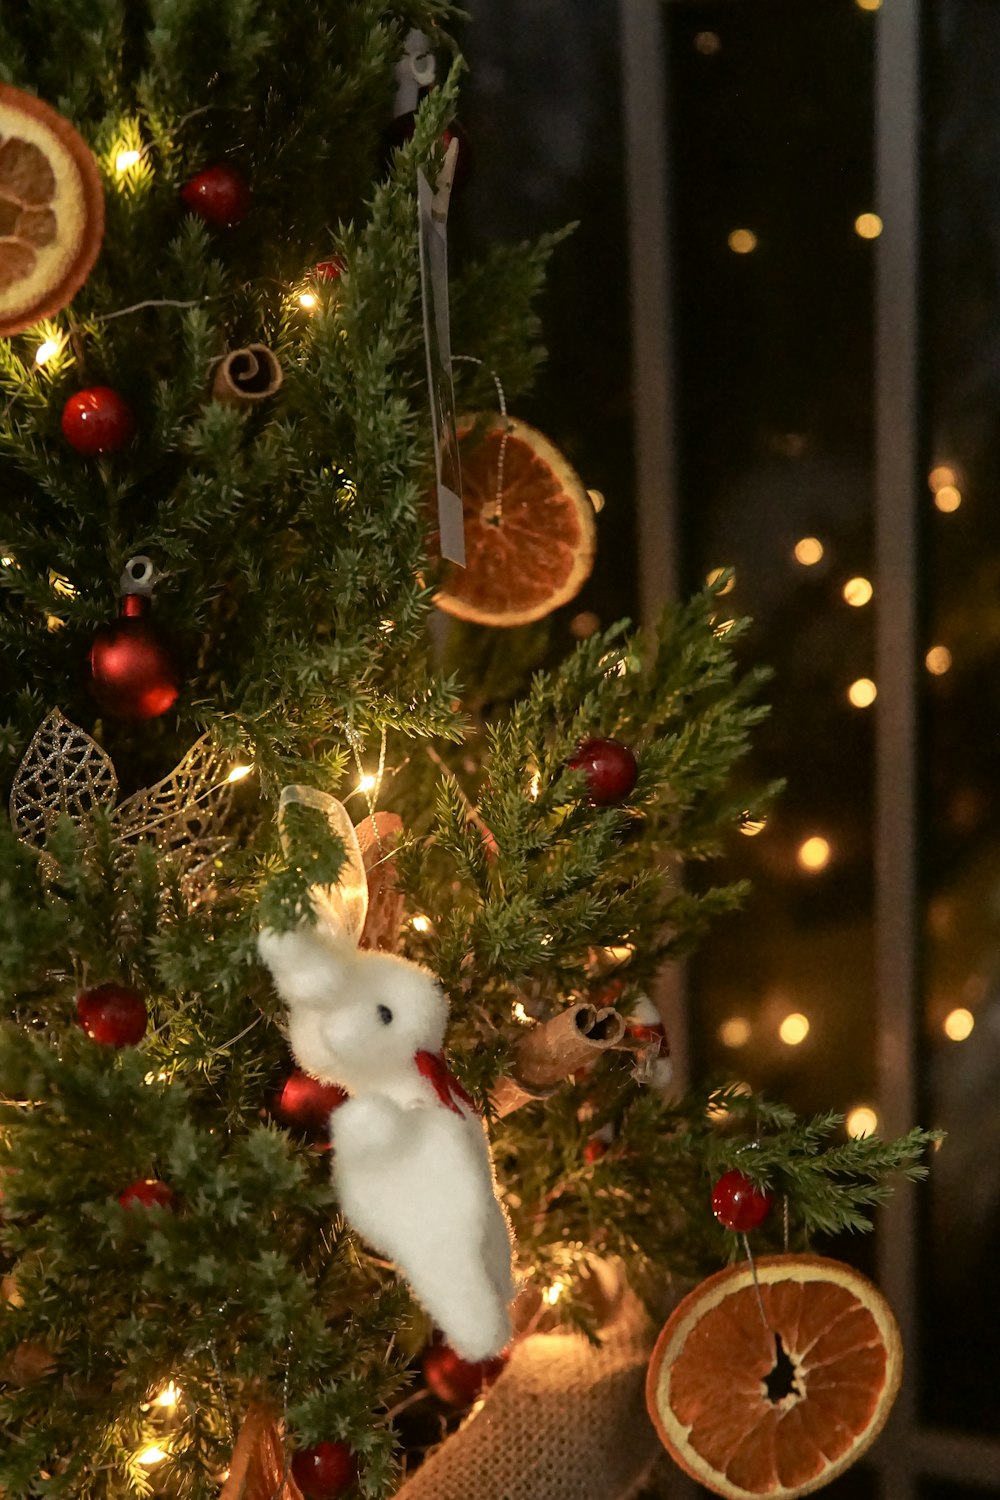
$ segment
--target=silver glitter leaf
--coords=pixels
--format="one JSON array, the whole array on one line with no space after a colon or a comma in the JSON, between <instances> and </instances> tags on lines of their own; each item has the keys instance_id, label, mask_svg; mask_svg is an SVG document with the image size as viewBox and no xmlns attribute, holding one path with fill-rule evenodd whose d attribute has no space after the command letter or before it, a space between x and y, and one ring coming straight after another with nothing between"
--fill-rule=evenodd
<instances>
[{"instance_id":1,"label":"silver glitter leaf","mask_svg":"<svg viewBox=\"0 0 1000 1500\"><path fill-rule=\"evenodd\" d=\"M51 829L61 815L68 815L78 828L87 823L98 809L110 810L116 802L119 788L113 765L108 755L90 736L55 709L45 719L31 741L14 779L10 802L11 825L19 838L41 852Z\"/></svg>"}]
</instances>

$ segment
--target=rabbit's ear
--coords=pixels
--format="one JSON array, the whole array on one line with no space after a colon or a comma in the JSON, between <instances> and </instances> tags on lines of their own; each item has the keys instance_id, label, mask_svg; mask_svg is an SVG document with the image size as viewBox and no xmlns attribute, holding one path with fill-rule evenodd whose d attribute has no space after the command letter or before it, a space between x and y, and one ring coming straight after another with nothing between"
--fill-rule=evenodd
<instances>
[{"instance_id":1,"label":"rabbit's ear","mask_svg":"<svg viewBox=\"0 0 1000 1500\"><path fill-rule=\"evenodd\" d=\"M349 973L357 958L351 941L319 926L298 928L284 933L262 928L258 938L258 951L271 972L277 989L287 1004L329 1009L343 993Z\"/></svg>"}]
</instances>

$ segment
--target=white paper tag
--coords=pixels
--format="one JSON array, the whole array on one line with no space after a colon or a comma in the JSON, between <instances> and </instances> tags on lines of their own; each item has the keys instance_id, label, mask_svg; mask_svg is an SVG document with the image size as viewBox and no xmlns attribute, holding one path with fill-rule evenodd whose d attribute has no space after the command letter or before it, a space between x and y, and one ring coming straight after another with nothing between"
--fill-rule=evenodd
<instances>
[{"instance_id":1,"label":"white paper tag","mask_svg":"<svg viewBox=\"0 0 1000 1500\"><path fill-rule=\"evenodd\" d=\"M465 566L465 544L460 463L456 428L449 320L447 248L447 209L458 142L451 141L437 192L433 191L424 174L418 171L418 207L423 319L435 460L441 557Z\"/></svg>"}]
</instances>

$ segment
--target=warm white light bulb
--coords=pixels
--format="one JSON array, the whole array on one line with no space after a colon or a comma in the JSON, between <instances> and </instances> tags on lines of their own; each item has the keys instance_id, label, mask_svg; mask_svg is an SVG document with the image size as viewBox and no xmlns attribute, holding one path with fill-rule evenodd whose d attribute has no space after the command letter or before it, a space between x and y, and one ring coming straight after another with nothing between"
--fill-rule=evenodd
<instances>
[{"instance_id":1,"label":"warm white light bulb","mask_svg":"<svg viewBox=\"0 0 1000 1500\"><path fill-rule=\"evenodd\" d=\"M544 1300L548 1305L553 1306L559 1299L565 1289L565 1282L558 1278L554 1283L544 1290L542 1295Z\"/></svg>"},{"instance_id":2,"label":"warm white light bulb","mask_svg":"<svg viewBox=\"0 0 1000 1500\"><path fill-rule=\"evenodd\" d=\"M425 933L430 930L431 924L429 917L424 914L417 914L412 918L411 925L414 930L421 933Z\"/></svg>"},{"instance_id":3,"label":"warm white light bulb","mask_svg":"<svg viewBox=\"0 0 1000 1500\"><path fill-rule=\"evenodd\" d=\"M316 307L318 299L314 293L306 291L299 294L298 300L301 307L305 309L310 310Z\"/></svg>"},{"instance_id":4,"label":"warm white light bulb","mask_svg":"<svg viewBox=\"0 0 1000 1500\"><path fill-rule=\"evenodd\" d=\"M117 155L115 161L115 168L118 173L123 173L136 164L141 158L141 153L139 150L132 149L120 151Z\"/></svg>"},{"instance_id":5,"label":"warm white light bulb","mask_svg":"<svg viewBox=\"0 0 1000 1500\"><path fill-rule=\"evenodd\" d=\"M52 357L58 353L61 346L59 341L51 339L46 339L37 348L35 354L35 365L40 366L45 365Z\"/></svg>"},{"instance_id":6,"label":"warm white light bulb","mask_svg":"<svg viewBox=\"0 0 1000 1500\"><path fill-rule=\"evenodd\" d=\"M180 1388L175 1385L171 1380L159 1393L156 1398L156 1404L165 1407L175 1407L180 1398L181 1394Z\"/></svg>"},{"instance_id":7,"label":"warm white light bulb","mask_svg":"<svg viewBox=\"0 0 1000 1500\"><path fill-rule=\"evenodd\" d=\"M227 783L234 783L240 781L250 775L254 768L253 764L237 764L230 772L227 778Z\"/></svg>"},{"instance_id":8,"label":"warm white light bulb","mask_svg":"<svg viewBox=\"0 0 1000 1500\"><path fill-rule=\"evenodd\" d=\"M376 776L366 773L361 776L358 785L357 790L366 795L372 792L376 786Z\"/></svg>"},{"instance_id":9,"label":"warm white light bulb","mask_svg":"<svg viewBox=\"0 0 1000 1500\"><path fill-rule=\"evenodd\" d=\"M157 1464L162 1461L168 1456L167 1452L158 1446L153 1444L138 1455L137 1461L146 1466L151 1466Z\"/></svg>"}]
</instances>

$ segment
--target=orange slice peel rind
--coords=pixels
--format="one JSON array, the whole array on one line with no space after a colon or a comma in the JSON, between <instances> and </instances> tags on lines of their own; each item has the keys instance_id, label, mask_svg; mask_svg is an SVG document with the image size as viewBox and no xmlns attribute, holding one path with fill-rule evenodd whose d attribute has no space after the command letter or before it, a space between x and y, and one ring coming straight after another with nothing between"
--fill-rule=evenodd
<instances>
[{"instance_id":1,"label":"orange slice peel rind","mask_svg":"<svg viewBox=\"0 0 1000 1500\"><path fill-rule=\"evenodd\" d=\"M458 422L466 548L466 567L447 566L433 602L457 619L506 628L539 620L576 596L591 571L596 547L594 508L586 489L567 460L542 433L513 417L467 417Z\"/></svg>"},{"instance_id":2,"label":"orange slice peel rind","mask_svg":"<svg viewBox=\"0 0 1000 1500\"><path fill-rule=\"evenodd\" d=\"M84 283L99 253L104 229L104 197L100 170L92 153L73 126L44 101L10 85L0 84L0 337L20 332L65 307Z\"/></svg>"},{"instance_id":3,"label":"orange slice peel rind","mask_svg":"<svg viewBox=\"0 0 1000 1500\"><path fill-rule=\"evenodd\" d=\"M756 1260L759 1300L749 1262L726 1269L699 1285L678 1305L659 1336L650 1361L646 1391L649 1413L663 1444L679 1466L705 1487L731 1500L789 1500L819 1489L850 1467L879 1435L893 1404L902 1375L902 1346L897 1322L885 1298L871 1282L841 1262L810 1255L779 1255Z\"/></svg>"}]
</instances>

